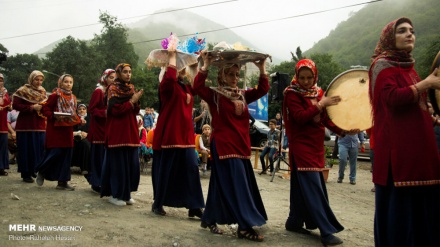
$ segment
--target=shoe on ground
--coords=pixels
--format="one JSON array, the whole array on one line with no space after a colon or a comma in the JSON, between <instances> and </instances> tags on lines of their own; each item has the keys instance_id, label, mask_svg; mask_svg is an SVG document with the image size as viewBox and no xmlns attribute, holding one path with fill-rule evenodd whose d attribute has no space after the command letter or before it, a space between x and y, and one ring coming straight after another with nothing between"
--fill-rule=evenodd
<instances>
[{"instance_id":1,"label":"shoe on ground","mask_svg":"<svg viewBox=\"0 0 440 247\"><path fill-rule=\"evenodd\" d=\"M263 172L262 170L259 174L258 172L259 175L266 174L267 174L267 171L265 169Z\"/></svg>"},{"instance_id":2,"label":"shoe on ground","mask_svg":"<svg viewBox=\"0 0 440 247\"><path fill-rule=\"evenodd\" d=\"M371 192L375 192L376 190L374 186L371 190Z\"/></svg>"},{"instance_id":3,"label":"shoe on ground","mask_svg":"<svg viewBox=\"0 0 440 247\"><path fill-rule=\"evenodd\" d=\"M286 221L285 228L288 231L299 233L301 234L310 235L311 233L311 231L307 230L302 227L294 227L290 226Z\"/></svg>"},{"instance_id":4,"label":"shoe on ground","mask_svg":"<svg viewBox=\"0 0 440 247\"><path fill-rule=\"evenodd\" d=\"M67 183L59 183L56 187L56 189L61 190L74 191L75 189L75 188L71 186L66 182Z\"/></svg>"},{"instance_id":5,"label":"shoe on ground","mask_svg":"<svg viewBox=\"0 0 440 247\"><path fill-rule=\"evenodd\" d=\"M127 201L125 201L126 205L132 205L136 203L137 202L133 199L131 198Z\"/></svg>"},{"instance_id":6,"label":"shoe on ground","mask_svg":"<svg viewBox=\"0 0 440 247\"><path fill-rule=\"evenodd\" d=\"M356 185L356 181L353 180L351 181L350 182L351 185Z\"/></svg>"},{"instance_id":7,"label":"shoe on ground","mask_svg":"<svg viewBox=\"0 0 440 247\"><path fill-rule=\"evenodd\" d=\"M152 212L156 214L156 215L165 216L166 214L166 213L163 208L163 207L158 208L154 208L153 204L152 206Z\"/></svg>"},{"instance_id":8,"label":"shoe on ground","mask_svg":"<svg viewBox=\"0 0 440 247\"><path fill-rule=\"evenodd\" d=\"M44 176L39 172L38 172L36 180L36 182L38 186L42 186L44 182Z\"/></svg>"},{"instance_id":9,"label":"shoe on ground","mask_svg":"<svg viewBox=\"0 0 440 247\"><path fill-rule=\"evenodd\" d=\"M324 246L332 246L341 244L344 242L341 239L335 236L330 234L329 236L325 237L321 237L321 241Z\"/></svg>"},{"instance_id":10,"label":"shoe on ground","mask_svg":"<svg viewBox=\"0 0 440 247\"><path fill-rule=\"evenodd\" d=\"M342 183L342 180L344 179L338 178L337 183Z\"/></svg>"},{"instance_id":11,"label":"shoe on ground","mask_svg":"<svg viewBox=\"0 0 440 247\"><path fill-rule=\"evenodd\" d=\"M109 200L109 202L117 206L125 206L126 204L126 202L122 200L112 197L110 197Z\"/></svg>"},{"instance_id":12,"label":"shoe on ground","mask_svg":"<svg viewBox=\"0 0 440 247\"><path fill-rule=\"evenodd\" d=\"M27 178L23 178L23 182L29 183L33 183L34 181L34 179L30 177L25 177Z\"/></svg>"},{"instance_id":13,"label":"shoe on ground","mask_svg":"<svg viewBox=\"0 0 440 247\"><path fill-rule=\"evenodd\" d=\"M91 186L92 191L98 194L100 194L101 187L97 186Z\"/></svg>"},{"instance_id":14,"label":"shoe on ground","mask_svg":"<svg viewBox=\"0 0 440 247\"><path fill-rule=\"evenodd\" d=\"M195 217L202 218L203 210L201 209L189 209L188 212L188 217Z\"/></svg>"}]
</instances>

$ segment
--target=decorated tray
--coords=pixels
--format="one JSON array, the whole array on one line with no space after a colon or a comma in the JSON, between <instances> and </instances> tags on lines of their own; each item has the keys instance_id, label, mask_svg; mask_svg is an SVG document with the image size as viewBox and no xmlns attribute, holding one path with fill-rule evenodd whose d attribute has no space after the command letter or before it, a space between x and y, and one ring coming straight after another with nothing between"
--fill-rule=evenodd
<instances>
[{"instance_id":1,"label":"decorated tray","mask_svg":"<svg viewBox=\"0 0 440 247\"><path fill-rule=\"evenodd\" d=\"M168 65L169 59L168 50L162 49L156 49L151 51L148 57L145 62L148 66L149 67L164 67ZM178 51L177 50L177 54L176 59L177 59L176 64L177 70L179 71L187 66L197 64L197 57L193 55L184 52Z\"/></svg>"},{"instance_id":2,"label":"decorated tray","mask_svg":"<svg viewBox=\"0 0 440 247\"><path fill-rule=\"evenodd\" d=\"M270 55L252 51L229 50L226 50L222 51L209 51L209 52L214 58L211 64L214 66L222 67L225 64L230 63L234 63L242 65L247 64L245 63L256 61L263 60L269 57L271 59ZM201 58L198 59L201 60Z\"/></svg>"}]
</instances>

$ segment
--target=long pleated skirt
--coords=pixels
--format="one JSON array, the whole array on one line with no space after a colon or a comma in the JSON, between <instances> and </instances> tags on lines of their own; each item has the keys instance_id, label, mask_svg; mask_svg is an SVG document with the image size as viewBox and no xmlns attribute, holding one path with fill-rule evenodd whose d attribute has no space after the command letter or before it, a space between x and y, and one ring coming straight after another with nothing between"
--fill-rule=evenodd
<instances>
[{"instance_id":1,"label":"long pleated skirt","mask_svg":"<svg viewBox=\"0 0 440 247\"><path fill-rule=\"evenodd\" d=\"M246 159L231 158L220 160L216 148L214 139L211 143L211 155L213 158L208 194L206 205L203 215L202 220L210 224L238 224L240 229L248 229L255 226L260 226L266 223L268 219L258 187L250 160Z\"/></svg>"},{"instance_id":2,"label":"long pleated skirt","mask_svg":"<svg viewBox=\"0 0 440 247\"><path fill-rule=\"evenodd\" d=\"M105 153L105 145L103 144L93 144L92 142L90 150L90 171L87 177L87 179L91 186L97 187L101 187L101 173L103 165Z\"/></svg>"},{"instance_id":3,"label":"long pleated skirt","mask_svg":"<svg viewBox=\"0 0 440 247\"><path fill-rule=\"evenodd\" d=\"M6 133L0 133L0 169L9 169L9 161L8 144L8 134Z\"/></svg>"},{"instance_id":4,"label":"long pleated skirt","mask_svg":"<svg viewBox=\"0 0 440 247\"><path fill-rule=\"evenodd\" d=\"M140 171L138 151L138 147L119 147L117 148L106 148L105 153L104 164L102 168L101 181L101 197L110 196L122 200L127 201L131 199L130 192L137 191L140 180Z\"/></svg>"},{"instance_id":5,"label":"long pleated skirt","mask_svg":"<svg viewBox=\"0 0 440 247\"><path fill-rule=\"evenodd\" d=\"M18 171L21 173L21 178L35 176L36 170L37 165L41 162L44 156L45 148L45 132L26 132L18 131L16 133L17 147L18 149L16 158L18 167Z\"/></svg>"},{"instance_id":6,"label":"long pleated skirt","mask_svg":"<svg viewBox=\"0 0 440 247\"><path fill-rule=\"evenodd\" d=\"M440 230L440 185L405 187L395 187L390 174L387 186L375 185L376 206L374 227L375 245L380 247L397 246L410 246L419 247L417 246L429 247L440 246L440 240L439 236Z\"/></svg>"},{"instance_id":7,"label":"long pleated skirt","mask_svg":"<svg viewBox=\"0 0 440 247\"><path fill-rule=\"evenodd\" d=\"M321 172L309 171L304 171L298 172L293 155L290 155L291 165L292 169L291 174L290 203L290 210L286 225L287 225L293 228L299 228L304 227L308 229L314 229L318 228L320 231L321 237L326 237L334 233L344 230L344 227L339 223L330 207L325 181Z\"/></svg>"},{"instance_id":8,"label":"long pleated skirt","mask_svg":"<svg viewBox=\"0 0 440 247\"><path fill-rule=\"evenodd\" d=\"M38 173L42 174L45 180L54 181L59 181L66 182L71 180L71 175L70 166L73 150L70 146L66 148L49 148L45 150L43 160L37 165L36 170Z\"/></svg>"},{"instance_id":9,"label":"long pleated skirt","mask_svg":"<svg viewBox=\"0 0 440 247\"><path fill-rule=\"evenodd\" d=\"M197 162L194 148L169 148L171 149L154 150L153 157L152 180L154 191L154 201L153 208L159 208L162 206L177 207L184 207L190 209L204 208L204 201Z\"/></svg>"}]
</instances>

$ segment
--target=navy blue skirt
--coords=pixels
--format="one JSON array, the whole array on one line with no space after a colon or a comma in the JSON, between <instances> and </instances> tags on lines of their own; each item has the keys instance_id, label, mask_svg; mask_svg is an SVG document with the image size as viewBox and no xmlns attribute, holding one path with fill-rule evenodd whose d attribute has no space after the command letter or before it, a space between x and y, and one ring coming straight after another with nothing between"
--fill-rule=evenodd
<instances>
[{"instance_id":1,"label":"navy blue skirt","mask_svg":"<svg viewBox=\"0 0 440 247\"><path fill-rule=\"evenodd\" d=\"M211 156L213 159L206 207L203 214L202 220L210 224L218 223L219 224L238 224L240 229L248 229L254 226L260 226L266 223L267 219L267 215L263 203L256 181L254 172L250 160L246 159L231 158L219 160L214 139L211 143Z\"/></svg>"},{"instance_id":2,"label":"navy blue skirt","mask_svg":"<svg viewBox=\"0 0 440 247\"><path fill-rule=\"evenodd\" d=\"M22 178L29 177L35 174L37 165L40 163L44 156L45 146L45 132L26 132L18 131L16 133L17 147L18 149L16 158L18 167L18 172L20 172Z\"/></svg>"},{"instance_id":3,"label":"navy blue skirt","mask_svg":"<svg viewBox=\"0 0 440 247\"><path fill-rule=\"evenodd\" d=\"M8 144L8 134L6 133L0 133L0 169L9 169L9 161Z\"/></svg>"},{"instance_id":4,"label":"navy blue skirt","mask_svg":"<svg viewBox=\"0 0 440 247\"><path fill-rule=\"evenodd\" d=\"M87 177L87 179L91 186L100 187L101 187L101 173L103 165L105 153L105 145L103 144L93 144L92 142L90 150L90 171Z\"/></svg>"},{"instance_id":5,"label":"navy blue skirt","mask_svg":"<svg viewBox=\"0 0 440 247\"><path fill-rule=\"evenodd\" d=\"M376 206L374 227L375 245L380 247L397 246L420 246L429 247L440 246L440 241L439 237L440 229L440 185L407 187L395 187L390 176L386 186L375 185Z\"/></svg>"},{"instance_id":6,"label":"navy blue skirt","mask_svg":"<svg viewBox=\"0 0 440 247\"><path fill-rule=\"evenodd\" d=\"M330 207L325 182L321 172L314 172L310 171L306 172L298 172L297 167L292 156L290 156L292 171L291 170L290 209L289 216L286 223L288 225L292 228L300 228L304 226L308 229L314 229L318 228L322 237L325 237L331 234L344 230L344 227L339 223Z\"/></svg>"},{"instance_id":7,"label":"navy blue skirt","mask_svg":"<svg viewBox=\"0 0 440 247\"><path fill-rule=\"evenodd\" d=\"M190 209L204 208L204 201L196 156L194 148L169 148L171 149L154 150L153 155L153 161L152 180L154 192L154 201L153 208L159 208L162 206L179 207L184 207Z\"/></svg>"},{"instance_id":8,"label":"navy blue skirt","mask_svg":"<svg viewBox=\"0 0 440 247\"><path fill-rule=\"evenodd\" d=\"M45 180L54 181L70 181L71 179L70 163L71 161L73 150L70 146L67 148L54 148L46 149L43 159L36 167L36 171L43 175Z\"/></svg>"},{"instance_id":9,"label":"navy blue skirt","mask_svg":"<svg viewBox=\"0 0 440 247\"><path fill-rule=\"evenodd\" d=\"M138 147L120 147L116 148L106 148L104 162L102 169L101 180L101 197L106 196L111 196L121 200L128 201L131 197L130 193L133 191L137 191L140 179L140 171L138 151Z\"/></svg>"}]
</instances>

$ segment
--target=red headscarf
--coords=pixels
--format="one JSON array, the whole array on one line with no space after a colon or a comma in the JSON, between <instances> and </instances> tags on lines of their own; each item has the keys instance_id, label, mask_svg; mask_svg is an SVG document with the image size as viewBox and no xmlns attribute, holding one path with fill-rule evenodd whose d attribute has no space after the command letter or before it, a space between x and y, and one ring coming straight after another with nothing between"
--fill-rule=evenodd
<instances>
[{"instance_id":1,"label":"red headscarf","mask_svg":"<svg viewBox=\"0 0 440 247\"><path fill-rule=\"evenodd\" d=\"M410 62L414 63L414 59L412 57L410 53L405 50L397 49L396 44L395 32L397 26L403 23L408 23L413 27L411 20L405 17L402 17L391 22L384 27L381 33L380 39L378 42L372 57L372 64L376 61L381 58L386 58L386 59L398 62Z\"/></svg>"},{"instance_id":2,"label":"red headscarf","mask_svg":"<svg viewBox=\"0 0 440 247\"><path fill-rule=\"evenodd\" d=\"M310 98L314 98L318 97L319 100L321 98L323 94L323 90L318 86L317 85L318 77L318 73L317 68L315 64L312 60L308 59L302 59L296 64L295 69L295 74L292 80L292 85L286 88L286 90L291 90L295 92L296 93L300 94L304 97ZM304 89L298 82L299 71L303 68L308 68L312 71L314 78L314 83L315 83L312 87L308 89Z\"/></svg>"},{"instance_id":3,"label":"red headscarf","mask_svg":"<svg viewBox=\"0 0 440 247\"><path fill-rule=\"evenodd\" d=\"M381 35L374 52L373 56L371 57L372 63L370 67L369 75L370 79L370 99L374 99L372 93L374 89L376 82L377 77L382 70L388 68L393 67L397 67L406 68L414 66L414 60L410 52L401 49L397 49L396 45L396 41L395 34L397 26L403 23L408 23L412 26L411 20L405 17L402 17L391 22L384 27L382 31Z\"/></svg>"}]
</instances>

